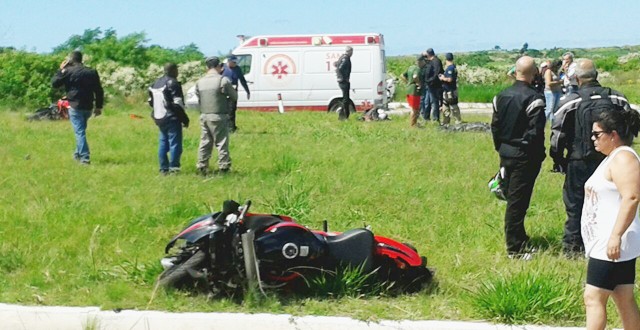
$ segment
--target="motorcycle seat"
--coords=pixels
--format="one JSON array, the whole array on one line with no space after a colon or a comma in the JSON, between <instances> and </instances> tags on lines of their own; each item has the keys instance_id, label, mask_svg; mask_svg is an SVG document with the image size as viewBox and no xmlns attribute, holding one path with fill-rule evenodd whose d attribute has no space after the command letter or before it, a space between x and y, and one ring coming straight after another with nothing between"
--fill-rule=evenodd
<instances>
[{"instance_id":1,"label":"motorcycle seat","mask_svg":"<svg viewBox=\"0 0 640 330\"><path fill-rule=\"evenodd\" d=\"M373 267L373 256L375 245L374 235L371 231L364 229L353 229L335 236L325 236L330 255L339 263L354 267L362 267L362 272L370 272Z\"/></svg>"}]
</instances>

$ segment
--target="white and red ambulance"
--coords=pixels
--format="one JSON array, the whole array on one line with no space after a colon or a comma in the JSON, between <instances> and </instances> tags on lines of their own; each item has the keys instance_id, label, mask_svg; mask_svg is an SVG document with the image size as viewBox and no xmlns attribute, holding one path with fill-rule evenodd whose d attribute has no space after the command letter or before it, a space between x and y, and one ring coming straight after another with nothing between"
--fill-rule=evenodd
<instances>
[{"instance_id":1,"label":"white and red ambulance","mask_svg":"<svg viewBox=\"0 0 640 330\"><path fill-rule=\"evenodd\" d=\"M294 35L274 35L249 37L231 52L238 57L238 65L242 68L252 96L248 100L243 88L239 86L238 108L248 110L276 111L278 107L278 95L281 95L285 109L330 111L334 111L339 107L342 95L337 83L334 64L345 51L346 46L353 47L350 96L356 109L361 110L376 106L385 107L387 102L386 83L386 65L383 35L378 33L364 33L360 34Z\"/></svg>"}]
</instances>

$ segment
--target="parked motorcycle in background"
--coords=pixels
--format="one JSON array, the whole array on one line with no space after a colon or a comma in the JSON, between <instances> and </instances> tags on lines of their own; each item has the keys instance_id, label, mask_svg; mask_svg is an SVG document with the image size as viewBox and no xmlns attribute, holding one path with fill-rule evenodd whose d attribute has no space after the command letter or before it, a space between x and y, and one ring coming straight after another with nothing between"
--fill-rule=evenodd
<instances>
[{"instance_id":1,"label":"parked motorcycle in background","mask_svg":"<svg viewBox=\"0 0 640 330\"><path fill-rule=\"evenodd\" d=\"M202 286L212 293L235 293L255 284L261 289L278 288L296 283L327 270L335 270L341 267L359 268L363 273L375 273L380 281L394 282L396 287L404 291L416 292L432 279L432 273L427 267L427 257L420 256L412 246L384 237L375 235L368 229L353 229L343 233L327 233L326 221L324 231L312 231L285 215L257 214L249 213L250 201L241 206L236 201L224 201L222 211L196 218L167 244L165 249L166 257L160 261L164 269L158 282L163 286L181 288L192 286Z\"/></svg>"}]
</instances>

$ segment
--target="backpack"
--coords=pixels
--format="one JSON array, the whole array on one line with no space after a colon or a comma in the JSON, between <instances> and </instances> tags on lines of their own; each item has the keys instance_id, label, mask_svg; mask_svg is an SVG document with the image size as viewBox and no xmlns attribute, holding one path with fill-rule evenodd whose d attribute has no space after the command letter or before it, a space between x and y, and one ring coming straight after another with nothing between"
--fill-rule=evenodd
<instances>
[{"instance_id":1,"label":"backpack","mask_svg":"<svg viewBox=\"0 0 640 330\"><path fill-rule=\"evenodd\" d=\"M611 92L611 88L603 88L599 95L593 92L590 95L588 91L580 89L577 92L582 100L579 105L574 114L575 118L573 146L573 153L578 153L576 159L602 159L605 157L595 150L591 137L592 126L594 122L603 111L617 108L612 102L610 98Z\"/></svg>"},{"instance_id":2,"label":"backpack","mask_svg":"<svg viewBox=\"0 0 640 330\"><path fill-rule=\"evenodd\" d=\"M166 120L168 116L168 112L166 108L166 102L164 94L166 88L166 84L162 88L149 88L149 90L152 95L152 109L151 116L157 124L162 124Z\"/></svg>"}]
</instances>

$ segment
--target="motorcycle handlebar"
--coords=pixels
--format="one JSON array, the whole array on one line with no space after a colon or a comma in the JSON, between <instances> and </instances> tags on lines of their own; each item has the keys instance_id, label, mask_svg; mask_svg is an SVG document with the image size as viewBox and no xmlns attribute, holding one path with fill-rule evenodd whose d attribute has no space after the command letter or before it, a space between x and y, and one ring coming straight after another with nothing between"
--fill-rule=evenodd
<instances>
[{"instance_id":1,"label":"motorcycle handlebar","mask_svg":"<svg viewBox=\"0 0 640 330\"><path fill-rule=\"evenodd\" d=\"M241 221L243 220L250 207L252 203L251 200L247 200L245 203L244 207L243 207L239 217L238 220Z\"/></svg>"}]
</instances>

